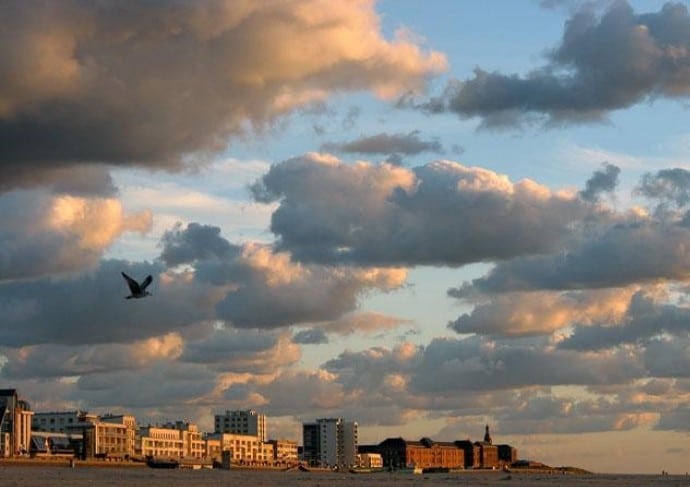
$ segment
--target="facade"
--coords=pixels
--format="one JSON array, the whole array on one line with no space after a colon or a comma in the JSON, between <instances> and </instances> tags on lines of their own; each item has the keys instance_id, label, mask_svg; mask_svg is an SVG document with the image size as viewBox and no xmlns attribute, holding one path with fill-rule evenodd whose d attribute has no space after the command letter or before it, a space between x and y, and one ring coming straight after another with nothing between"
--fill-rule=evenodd
<instances>
[{"instance_id":1,"label":"facade","mask_svg":"<svg viewBox=\"0 0 690 487\"><path fill-rule=\"evenodd\" d=\"M358 456L357 466L364 468L379 469L383 467L383 463L382 456L378 453L359 453Z\"/></svg>"},{"instance_id":2,"label":"facade","mask_svg":"<svg viewBox=\"0 0 690 487\"><path fill-rule=\"evenodd\" d=\"M257 436L260 440L265 442L267 438L267 425L266 416L253 410L237 410L233 411L227 411L223 414L214 416L214 433L231 433L235 434Z\"/></svg>"},{"instance_id":3,"label":"facade","mask_svg":"<svg viewBox=\"0 0 690 487\"><path fill-rule=\"evenodd\" d=\"M139 428L135 450L136 454L144 457L169 458L202 458L206 456L206 446L196 425L184 422L166 423L161 426L148 426Z\"/></svg>"},{"instance_id":4,"label":"facade","mask_svg":"<svg viewBox=\"0 0 690 487\"><path fill-rule=\"evenodd\" d=\"M428 438L423 438L418 441L411 441L400 438L389 438L379 444L379 450L382 458L383 466L394 470L419 467L424 468L462 468L465 463L465 452L454 443L448 442L435 442Z\"/></svg>"},{"instance_id":5,"label":"facade","mask_svg":"<svg viewBox=\"0 0 690 487\"><path fill-rule=\"evenodd\" d=\"M37 431L43 432L64 434L73 439L80 439L78 451L78 455L85 459L102 457L129 458L134 454L136 427L135 417L128 415L106 415L102 417L82 411L71 411L69 412L56 412L36 413L31 426Z\"/></svg>"},{"instance_id":6,"label":"facade","mask_svg":"<svg viewBox=\"0 0 690 487\"><path fill-rule=\"evenodd\" d=\"M13 457L29 453L31 441L31 425L33 413L30 409L29 403L20 399L15 389L0 389L0 454L5 457Z\"/></svg>"},{"instance_id":7,"label":"facade","mask_svg":"<svg viewBox=\"0 0 690 487\"><path fill-rule=\"evenodd\" d=\"M321 448L320 439L321 439L320 432L320 427L318 423L303 423L303 437L302 460L309 465L314 466L319 465L319 453Z\"/></svg>"},{"instance_id":8,"label":"facade","mask_svg":"<svg viewBox=\"0 0 690 487\"><path fill-rule=\"evenodd\" d=\"M243 465L272 465L275 456L274 447L271 443L266 443L256 436L225 433L216 433L209 435L206 439L219 440L221 454L226 451L230 452L231 462Z\"/></svg>"},{"instance_id":9,"label":"facade","mask_svg":"<svg viewBox=\"0 0 690 487\"><path fill-rule=\"evenodd\" d=\"M453 442L457 447L463 450L464 454L464 468L481 468L481 462L480 451L479 446L474 443L468 439L469 440L460 440Z\"/></svg>"},{"instance_id":10,"label":"facade","mask_svg":"<svg viewBox=\"0 0 690 487\"><path fill-rule=\"evenodd\" d=\"M501 444L497 445L498 449L498 458L500 463L504 465L511 465L517 461L517 449L507 444Z\"/></svg>"},{"instance_id":11,"label":"facade","mask_svg":"<svg viewBox=\"0 0 690 487\"><path fill-rule=\"evenodd\" d=\"M498 468L500 465L498 455L498 447L489 443L485 442L478 442L475 444L479 447L480 464L481 468Z\"/></svg>"},{"instance_id":12,"label":"facade","mask_svg":"<svg viewBox=\"0 0 690 487\"><path fill-rule=\"evenodd\" d=\"M298 463L298 446L297 441L287 440L269 440L269 443L273 445L274 451L274 463L281 465L292 465Z\"/></svg>"},{"instance_id":13,"label":"facade","mask_svg":"<svg viewBox=\"0 0 690 487\"><path fill-rule=\"evenodd\" d=\"M323 467L333 467L344 468L356 466L357 460L358 426L356 422L345 421L340 418L317 419L315 423L303 423L303 442L304 450L303 457L305 461L312 465Z\"/></svg>"}]
</instances>

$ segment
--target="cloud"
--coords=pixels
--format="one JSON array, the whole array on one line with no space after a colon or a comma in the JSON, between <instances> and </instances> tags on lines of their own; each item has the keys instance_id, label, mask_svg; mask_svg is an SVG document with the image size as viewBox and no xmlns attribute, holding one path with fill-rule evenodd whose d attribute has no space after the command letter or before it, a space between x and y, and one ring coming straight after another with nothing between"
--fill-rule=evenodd
<instances>
[{"instance_id":1,"label":"cloud","mask_svg":"<svg viewBox=\"0 0 690 487\"><path fill-rule=\"evenodd\" d=\"M84 197L51 194L40 190L21 190L0 194L0 212L5 216L0 232L0 283L7 280L33 278L92 269L96 267L108 247L125 232L134 231L144 233L151 229L152 215L147 211L127 215L118 199L110 198Z\"/></svg>"},{"instance_id":2,"label":"cloud","mask_svg":"<svg viewBox=\"0 0 690 487\"><path fill-rule=\"evenodd\" d=\"M647 340L665 333L675 336L687 336L690 331L690 310L686 307L661 303L656 296L641 291L632 296L625 318L614 326L610 323L596 324L589 326L576 326L571 335L559 344L559 348L575 350L598 350L611 348L624 344ZM660 375L657 368L655 376L667 376L678 370L668 371ZM658 347L653 345L646 351L651 352Z\"/></svg>"},{"instance_id":3,"label":"cloud","mask_svg":"<svg viewBox=\"0 0 690 487\"><path fill-rule=\"evenodd\" d=\"M364 136L349 142L329 142L321 145L321 150L334 152L368 154L378 154L415 155L426 152L442 153L442 146L438 140L422 140L419 136L419 131L414 131L408 134L392 134L382 133L371 136Z\"/></svg>"},{"instance_id":4,"label":"cloud","mask_svg":"<svg viewBox=\"0 0 690 487\"><path fill-rule=\"evenodd\" d=\"M595 172L591 178L586 183L586 188L579 193L582 198L588 201L597 201L601 193L612 193L615 189L618 183L618 177L620 173L620 168L612 164L604 163L602 169Z\"/></svg>"},{"instance_id":5,"label":"cloud","mask_svg":"<svg viewBox=\"0 0 690 487\"><path fill-rule=\"evenodd\" d=\"M79 376L124 370L139 370L158 360L165 359L173 360L179 357L182 351L183 341L179 334L170 334L138 341L128 344L77 345L78 346L48 344L23 347L15 349L6 348L2 350L8 362L2 367L2 375L8 382L30 378L54 378L66 376Z\"/></svg>"},{"instance_id":6,"label":"cloud","mask_svg":"<svg viewBox=\"0 0 690 487\"><path fill-rule=\"evenodd\" d=\"M659 170L655 173L648 173L643 176L639 185L635 190L635 193L660 202L661 205L673 204L679 208L684 208L690 201L690 171L680 168Z\"/></svg>"},{"instance_id":7,"label":"cloud","mask_svg":"<svg viewBox=\"0 0 690 487\"><path fill-rule=\"evenodd\" d=\"M613 2L606 11L598 15L591 1L576 11L566 23L560 44L548 54L548 63L524 76L490 72L479 68L475 68L474 77L463 81L451 81L442 96L416 106L431 112L453 112L464 118L481 117L483 127L510 126L532 118L546 119L552 124L601 120L611 111L626 108L649 99L661 97L674 99L685 97L690 93L688 70L690 31L690 17L686 6L680 3L666 3L659 12L636 14L626 1ZM409 100L403 100L402 104L416 104Z\"/></svg>"},{"instance_id":8,"label":"cloud","mask_svg":"<svg viewBox=\"0 0 690 487\"><path fill-rule=\"evenodd\" d=\"M447 326L460 334L471 333L501 337L540 335L549 335L573 324L597 324L604 321L610 324L620 323L627 311L631 296L636 290L627 288L598 291L594 290L572 291L564 293L550 292L508 293L492 296L488 302L476 304L471 312L462 315Z\"/></svg>"},{"instance_id":9,"label":"cloud","mask_svg":"<svg viewBox=\"0 0 690 487\"><path fill-rule=\"evenodd\" d=\"M446 69L446 58L438 52L426 52L400 34L391 40L383 39L373 2L365 0L337 7L314 0L295 2L271 1L263 2L239 1L152 3L125 6L107 3L62 2L59 7L49 2L40 2L40 7L15 0L2 3L2 17L9 20L0 35L0 78L4 81L0 100L0 138L5 141L0 149L0 180L7 186L46 183L46 175L34 177L45 169L97 163L175 169L192 154L200 157L224 149L229 139L251 128L261 129L296 108L325 98L332 92L368 90L388 98L409 89L420 89L429 77Z\"/></svg>"},{"instance_id":10,"label":"cloud","mask_svg":"<svg viewBox=\"0 0 690 487\"><path fill-rule=\"evenodd\" d=\"M459 266L467 263L499 259L551 251L559 248L569 231L569 225L594 211L590 205L573 195L555 192L530 180L513 183L505 176L486 169L467 167L453 161L439 161L411 169L385 164L376 165L364 162L347 164L330 155L312 153L277 164L251 188L257 201L280 203L271 219L271 229L278 238L278 248L290 251L299 261L330 263L354 263L362 265L438 265Z\"/></svg>"},{"instance_id":11,"label":"cloud","mask_svg":"<svg viewBox=\"0 0 690 487\"><path fill-rule=\"evenodd\" d=\"M486 294L516 291L581 289L588 288L623 287L635 284L652 283L661 280L675 280L684 281L690 274L690 255L686 250L686 243L690 235L689 229L682 221L674 220L663 221L653 218L634 216L607 226L595 226L579 239L563 246L561 253L516 258L510 261L500 262L485 275L449 292L453 296L463 298L477 292Z\"/></svg>"},{"instance_id":12,"label":"cloud","mask_svg":"<svg viewBox=\"0 0 690 487\"><path fill-rule=\"evenodd\" d=\"M248 243L240 247L229 244L219 233L216 227L189 223L186 228L178 227L164 236L162 254L169 263L193 265L195 280L201 283L215 286L222 295L222 299L214 304L215 317L240 328L278 328L302 323L335 320L357 308L358 297L363 293L372 290L390 291L398 288L406 282L407 272L400 268L366 268L328 267L317 265L304 265L293 261L289 252L277 252L267 245Z\"/></svg>"},{"instance_id":13,"label":"cloud","mask_svg":"<svg viewBox=\"0 0 690 487\"><path fill-rule=\"evenodd\" d=\"M3 322L0 328L0 345L14 347L43 344L77 345L107 343L128 343L177 331L213 317L213 305L219 297L216 290L202 283L192 283L188 274L167 274L160 264L143 263L133 264L117 260L102 260L97 267L85 274L57 279L26 281L11 281L0 285L0 310L3 316ZM126 284L120 274L122 270L134 277L153 275L154 281L149 289L155 296L144 300L124 300L127 293Z\"/></svg>"},{"instance_id":14,"label":"cloud","mask_svg":"<svg viewBox=\"0 0 690 487\"><path fill-rule=\"evenodd\" d=\"M208 336L195 340L191 340L186 343L180 360L186 362L206 364L215 370L237 373L265 374L274 372L280 368L297 362L301 356L300 348L293 344L285 332L273 332L255 329L249 330L226 328L216 329Z\"/></svg>"}]
</instances>

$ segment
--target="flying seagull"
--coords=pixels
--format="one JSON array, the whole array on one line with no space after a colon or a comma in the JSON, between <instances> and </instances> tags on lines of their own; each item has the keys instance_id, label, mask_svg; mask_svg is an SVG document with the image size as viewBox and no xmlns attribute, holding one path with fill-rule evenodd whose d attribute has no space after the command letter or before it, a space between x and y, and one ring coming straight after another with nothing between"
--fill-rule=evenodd
<instances>
[{"instance_id":1,"label":"flying seagull","mask_svg":"<svg viewBox=\"0 0 690 487\"><path fill-rule=\"evenodd\" d=\"M130 295L125 297L126 299L139 298L143 298L152 295L145 289L150 285L152 281L152 276L148 275L143 282L139 283L129 276L122 271L122 275L127 282L130 290Z\"/></svg>"}]
</instances>

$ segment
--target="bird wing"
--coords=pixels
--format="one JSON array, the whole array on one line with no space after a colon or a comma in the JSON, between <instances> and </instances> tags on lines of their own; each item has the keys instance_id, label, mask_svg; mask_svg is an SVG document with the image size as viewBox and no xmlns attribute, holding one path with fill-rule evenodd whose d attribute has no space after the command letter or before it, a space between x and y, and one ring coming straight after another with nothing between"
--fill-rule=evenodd
<instances>
[{"instance_id":1,"label":"bird wing","mask_svg":"<svg viewBox=\"0 0 690 487\"><path fill-rule=\"evenodd\" d=\"M141 291L143 291L151 284L153 279L151 275L148 275L145 279L141 284L140 287Z\"/></svg>"},{"instance_id":2,"label":"bird wing","mask_svg":"<svg viewBox=\"0 0 690 487\"><path fill-rule=\"evenodd\" d=\"M123 272L121 272L122 275L126 281L132 294L138 294L141 292L139 284L132 278Z\"/></svg>"}]
</instances>

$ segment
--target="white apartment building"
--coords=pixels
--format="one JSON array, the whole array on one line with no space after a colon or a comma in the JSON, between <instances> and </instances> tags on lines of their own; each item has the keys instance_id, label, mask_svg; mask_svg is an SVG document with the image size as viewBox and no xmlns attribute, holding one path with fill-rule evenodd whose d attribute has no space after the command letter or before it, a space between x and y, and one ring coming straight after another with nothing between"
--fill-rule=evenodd
<instances>
[{"instance_id":1,"label":"white apartment building","mask_svg":"<svg viewBox=\"0 0 690 487\"><path fill-rule=\"evenodd\" d=\"M348 422L338 418L317 419L315 423L303 423L303 435L304 455L305 459L322 467L335 467L344 468L356 466L357 462L358 426L356 422Z\"/></svg>"},{"instance_id":2,"label":"white apartment building","mask_svg":"<svg viewBox=\"0 0 690 487\"><path fill-rule=\"evenodd\" d=\"M295 464L299 461L298 452L298 445L297 441L281 439L277 440L268 440L274 447L274 459L277 464L290 465Z\"/></svg>"},{"instance_id":3,"label":"white apartment building","mask_svg":"<svg viewBox=\"0 0 690 487\"><path fill-rule=\"evenodd\" d=\"M32 422L32 429L43 432L61 433L82 437L82 450L81 454L84 458L105 457L112 457L127 458L133 455L135 450L136 421L133 415L105 415L101 417L82 411L69 411L67 412L53 412L35 413Z\"/></svg>"},{"instance_id":4,"label":"white apartment building","mask_svg":"<svg viewBox=\"0 0 690 487\"><path fill-rule=\"evenodd\" d=\"M216 433L207 436L207 440L220 440L220 451L227 451L231 452L231 459L233 463L248 465L269 465L273 464L275 455L274 450L274 446L270 443L263 442L258 436L227 433Z\"/></svg>"},{"instance_id":5,"label":"white apartment building","mask_svg":"<svg viewBox=\"0 0 690 487\"><path fill-rule=\"evenodd\" d=\"M14 389L0 389L0 455L6 457L12 457L28 453L30 447L31 435L31 425L33 413L30 409L29 403L19 398L17 391Z\"/></svg>"},{"instance_id":6,"label":"white apartment building","mask_svg":"<svg viewBox=\"0 0 690 487\"><path fill-rule=\"evenodd\" d=\"M158 458L202 458L206 456L206 445L196 425L184 422L177 422L158 426L148 426L139 428L135 448L136 454L145 457L150 456Z\"/></svg>"},{"instance_id":7,"label":"white apartment building","mask_svg":"<svg viewBox=\"0 0 690 487\"><path fill-rule=\"evenodd\" d=\"M265 442L267 438L267 426L266 415L257 412L253 410L240 410L228 411L223 414L214 415L214 433L229 433L243 435L249 435L258 437L261 441Z\"/></svg>"}]
</instances>

